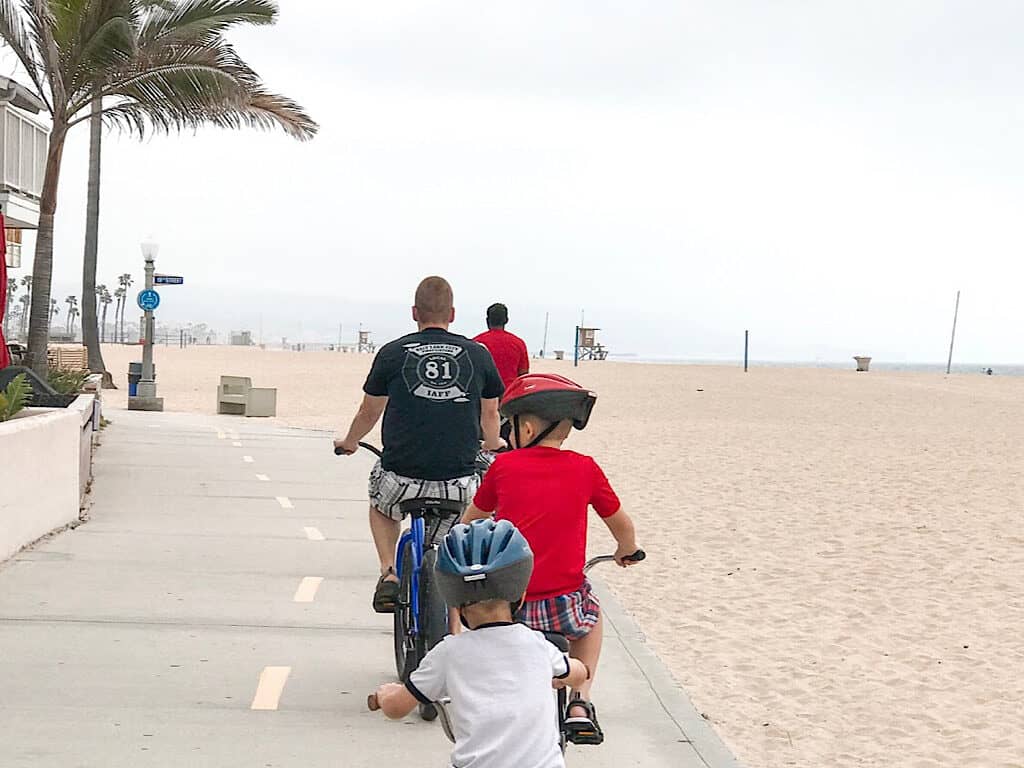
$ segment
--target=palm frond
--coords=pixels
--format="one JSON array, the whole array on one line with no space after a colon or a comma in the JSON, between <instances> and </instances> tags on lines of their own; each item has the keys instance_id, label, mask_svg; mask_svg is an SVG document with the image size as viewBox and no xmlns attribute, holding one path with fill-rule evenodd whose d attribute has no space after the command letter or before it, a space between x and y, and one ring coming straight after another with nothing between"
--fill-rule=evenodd
<instances>
[{"instance_id":1,"label":"palm frond","mask_svg":"<svg viewBox=\"0 0 1024 768\"><path fill-rule=\"evenodd\" d=\"M0 37L7 46L13 51L35 87L38 96L50 107L42 82L39 63L33 40L26 28L22 14L18 9L14 0L0 0Z\"/></svg>"},{"instance_id":2,"label":"palm frond","mask_svg":"<svg viewBox=\"0 0 1024 768\"><path fill-rule=\"evenodd\" d=\"M177 3L152 2L150 11L141 25L139 38L141 47L159 41L182 40L201 41L222 34L231 27L244 24L257 25L267 25L275 23L278 12L277 3L272 0L181 0Z\"/></svg>"},{"instance_id":3,"label":"palm frond","mask_svg":"<svg viewBox=\"0 0 1024 768\"><path fill-rule=\"evenodd\" d=\"M246 126L261 128L280 127L289 135L301 140L311 139L319 127L295 101L266 91L257 75L221 36L202 44L167 44L140 50L129 66L110 72L101 95L115 98L115 103L104 111L106 121L130 132L145 134L147 125L158 132L196 128L204 122L231 129Z\"/></svg>"},{"instance_id":4,"label":"palm frond","mask_svg":"<svg viewBox=\"0 0 1024 768\"><path fill-rule=\"evenodd\" d=\"M45 0L22 0L22 8L27 17L29 33L34 42L41 75L45 76L52 100L50 104L51 114L55 116L62 111L66 102L66 93L61 64L61 54L55 38L56 18L53 12L54 4Z\"/></svg>"},{"instance_id":5,"label":"palm frond","mask_svg":"<svg viewBox=\"0 0 1024 768\"><path fill-rule=\"evenodd\" d=\"M69 108L69 114L77 113L83 103L88 104L98 80L102 80L107 69L130 61L135 51L135 31L131 20L123 16L116 16L102 20L99 26L84 36L74 58L66 63L65 76L69 98L72 102Z\"/></svg>"}]
</instances>

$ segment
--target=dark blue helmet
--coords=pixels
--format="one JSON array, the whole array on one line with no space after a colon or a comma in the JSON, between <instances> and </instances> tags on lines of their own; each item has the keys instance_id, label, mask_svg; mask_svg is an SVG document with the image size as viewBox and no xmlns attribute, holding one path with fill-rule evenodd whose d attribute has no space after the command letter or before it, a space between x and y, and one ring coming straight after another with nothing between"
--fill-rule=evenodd
<instances>
[{"instance_id":1,"label":"dark blue helmet","mask_svg":"<svg viewBox=\"0 0 1024 768\"><path fill-rule=\"evenodd\" d=\"M502 600L518 604L526 590L533 568L533 554L525 538L511 522L479 518L468 525L458 524L446 536L439 547L435 570L440 591L448 605L454 607L489 600Z\"/></svg>"}]
</instances>

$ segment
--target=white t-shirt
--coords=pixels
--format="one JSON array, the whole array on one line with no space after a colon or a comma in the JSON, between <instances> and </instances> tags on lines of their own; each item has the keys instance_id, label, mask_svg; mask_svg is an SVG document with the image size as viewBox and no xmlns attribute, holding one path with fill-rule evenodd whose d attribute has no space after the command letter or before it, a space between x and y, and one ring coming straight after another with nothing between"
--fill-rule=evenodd
<instances>
[{"instance_id":1,"label":"white t-shirt","mask_svg":"<svg viewBox=\"0 0 1024 768\"><path fill-rule=\"evenodd\" d=\"M552 678L569 676L568 658L540 634L521 624L501 623L483 625L474 630L447 637L427 654L406 685L411 693L424 703L450 696L453 725L456 741L451 757L453 768L564 768L564 761L560 750Z\"/></svg>"}]
</instances>

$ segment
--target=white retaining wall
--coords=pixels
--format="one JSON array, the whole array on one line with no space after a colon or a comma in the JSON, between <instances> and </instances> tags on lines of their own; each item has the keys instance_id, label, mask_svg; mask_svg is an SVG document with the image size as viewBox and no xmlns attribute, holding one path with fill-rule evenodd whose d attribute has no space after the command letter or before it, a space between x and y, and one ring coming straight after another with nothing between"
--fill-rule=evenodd
<instances>
[{"instance_id":1,"label":"white retaining wall","mask_svg":"<svg viewBox=\"0 0 1024 768\"><path fill-rule=\"evenodd\" d=\"M5 560L31 542L78 519L83 491L91 475L93 396L84 394L66 409L41 409L0 424L0 561Z\"/></svg>"}]
</instances>

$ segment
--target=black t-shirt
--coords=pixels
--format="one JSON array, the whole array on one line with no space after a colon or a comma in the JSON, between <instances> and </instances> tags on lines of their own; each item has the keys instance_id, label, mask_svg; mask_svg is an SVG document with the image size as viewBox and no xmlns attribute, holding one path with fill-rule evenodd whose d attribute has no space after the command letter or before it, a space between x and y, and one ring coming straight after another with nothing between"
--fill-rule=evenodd
<instances>
[{"instance_id":1,"label":"black t-shirt","mask_svg":"<svg viewBox=\"0 0 1024 768\"><path fill-rule=\"evenodd\" d=\"M427 480L445 480L473 475L480 437L481 399L499 398L505 388L490 353L482 345L439 328L429 328L386 344L378 352L363 389L370 396L389 396L382 427L383 468L406 477Z\"/></svg>"}]
</instances>

